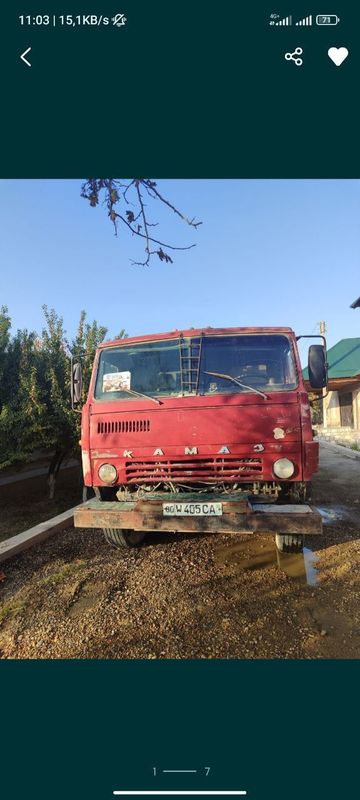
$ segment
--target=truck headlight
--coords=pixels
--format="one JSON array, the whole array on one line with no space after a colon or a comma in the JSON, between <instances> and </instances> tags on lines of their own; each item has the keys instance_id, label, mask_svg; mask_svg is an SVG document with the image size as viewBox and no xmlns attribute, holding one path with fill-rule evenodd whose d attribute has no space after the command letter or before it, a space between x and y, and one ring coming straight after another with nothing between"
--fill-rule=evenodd
<instances>
[{"instance_id":1,"label":"truck headlight","mask_svg":"<svg viewBox=\"0 0 360 800\"><path fill-rule=\"evenodd\" d=\"M287 479L291 477L294 473L295 467L292 461L286 458L282 458L274 461L273 468L274 474L278 477L282 479Z\"/></svg>"},{"instance_id":2,"label":"truck headlight","mask_svg":"<svg viewBox=\"0 0 360 800\"><path fill-rule=\"evenodd\" d=\"M100 479L105 483L110 484L114 484L117 478L117 473L116 469L113 465L109 464L104 464L99 468L98 472Z\"/></svg>"}]
</instances>

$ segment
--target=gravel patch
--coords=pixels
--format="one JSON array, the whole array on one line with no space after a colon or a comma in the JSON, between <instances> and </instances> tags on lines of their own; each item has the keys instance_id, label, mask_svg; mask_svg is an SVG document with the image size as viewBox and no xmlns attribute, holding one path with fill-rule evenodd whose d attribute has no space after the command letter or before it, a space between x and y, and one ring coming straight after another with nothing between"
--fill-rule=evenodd
<instances>
[{"instance_id":1,"label":"gravel patch","mask_svg":"<svg viewBox=\"0 0 360 800\"><path fill-rule=\"evenodd\" d=\"M118 551L108 546L100 531L69 529L5 563L0 574L0 657L5 658L93 658L130 659L227 658L244 659L271 658L360 658L360 612L359 463L346 459L346 469L342 470L342 461L327 452L315 485L315 499L325 512L325 536L308 538L306 545L316 554L317 586L307 585L304 571L292 578L278 565L273 537L221 535L192 536L153 533L141 549Z\"/></svg>"}]
</instances>

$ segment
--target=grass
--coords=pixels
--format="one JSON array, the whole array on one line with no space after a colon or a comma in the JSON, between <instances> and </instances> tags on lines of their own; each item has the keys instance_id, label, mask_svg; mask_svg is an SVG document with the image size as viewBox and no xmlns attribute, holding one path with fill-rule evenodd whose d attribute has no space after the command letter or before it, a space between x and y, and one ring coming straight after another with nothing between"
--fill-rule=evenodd
<instances>
[{"instance_id":1,"label":"grass","mask_svg":"<svg viewBox=\"0 0 360 800\"><path fill-rule=\"evenodd\" d=\"M51 584L58 584L65 580L72 575L75 574L85 566L86 566L86 561L82 559L77 559L70 563L65 563L60 569L45 577L39 580L38 585L45 586Z\"/></svg>"},{"instance_id":2,"label":"grass","mask_svg":"<svg viewBox=\"0 0 360 800\"><path fill-rule=\"evenodd\" d=\"M7 603L0 606L0 624L4 623L8 618L12 618L16 616L22 611L24 610L25 606L25 601L21 600L12 600Z\"/></svg>"},{"instance_id":3,"label":"grass","mask_svg":"<svg viewBox=\"0 0 360 800\"><path fill-rule=\"evenodd\" d=\"M75 467L60 471L56 484L54 500L49 500L46 475L40 476L0 487L0 503L2 507L2 513L0 517L0 542L37 524L53 517L82 502L82 487L79 468Z\"/></svg>"}]
</instances>

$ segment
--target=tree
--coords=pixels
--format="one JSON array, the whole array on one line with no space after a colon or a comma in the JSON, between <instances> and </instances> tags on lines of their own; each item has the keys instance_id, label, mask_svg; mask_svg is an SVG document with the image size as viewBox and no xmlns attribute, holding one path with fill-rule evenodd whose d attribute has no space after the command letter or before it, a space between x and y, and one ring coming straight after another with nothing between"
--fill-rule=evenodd
<instances>
[{"instance_id":1,"label":"tree","mask_svg":"<svg viewBox=\"0 0 360 800\"><path fill-rule=\"evenodd\" d=\"M86 321L86 312L82 310L80 317L76 335L71 345L71 351L73 358L81 361L82 367L82 402L85 402L90 382L93 362L96 349L99 344L104 341L108 331L107 327L101 326L95 320L91 324ZM126 334L123 330L118 338L122 338Z\"/></svg>"},{"instance_id":2,"label":"tree","mask_svg":"<svg viewBox=\"0 0 360 800\"><path fill-rule=\"evenodd\" d=\"M46 438L46 408L43 396L43 391L38 379L38 368L36 346L36 334L24 330L18 332L8 344L6 351L6 358L3 364L2 393L2 400L0 414L0 466L4 467L16 462L25 460L28 455L41 446Z\"/></svg>"},{"instance_id":3,"label":"tree","mask_svg":"<svg viewBox=\"0 0 360 800\"><path fill-rule=\"evenodd\" d=\"M81 358L83 370L83 402L85 402L90 380L93 361L97 346L105 339L107 328L94 321L90 324L86 322L86 311L81 312L76 335L70 346L67 340L62 318L53 310L43 306L44 313L47 326L42 333L41 347L42 367L42 382L45 388L47 412L50 429L50 438L49 443L53 449L54 453L49 467L48 478L50 497L54 495L55 481L64 458L79 452L80 424L80 418L70 407L70 390L71 366L70 355L76 358Z\"/></svg>"},{"instance_id":4,"label":"tree","mask_svg":"<svg viewBox=\"0 0 360 800\"><path fill-rule=\"evenodd\" d=\"M106 338L107 328L98 324L96 320L91 323L86 322L86 313L82 310L74 340L69 345L62 317L54 310L43 306L45 325L40 338L35 332L19 331L11 338L10 332L11 320L5 307L0 310L0 368L1 372L0 393L0 468L26 460L28 456L38 449L45 449L53 453L48 472L50 498L54 495L56 477L64 458L79 453L80 415L71 410L70 400L71 354L76 358L81 358L83 367L83 400L85 402L96 348ZM121 330L119 339L127 335Z\"/></svg>"},{"instance_id":5,"label":"tree","mask_svg":"<svg viewBox=\"0 0 360 800\"><path fill-rule=\"evenodd\" d=\"M89 201L91 207L96 207L102 197L110 220L114 227L115 235L118 235L119 223L133 235L143 240L145 249L145 259L141 261L131 261L135 265L148 266L152 256L157 255L160 260L166 263L173 263L173 260L167 251L186 250L193 248L196 244L191 244L185 247L176 246L162 241L154 235L153 229L158 223L151 222L148 215L147 200L153 205L157 201L193 228L197 229L202 223L194 218L190 219L160 193L154 180L137 178L128 180L110 178L106 179L91 178L82 183L81 196Z\"/></svg>"},{"instance_id":6,"label":"tree","mask_svg":"<svg viewBox=\"0 0 360 800\"><path fill-rule=\"evenodd\" d=\"M53 456L49 467L48 478L50 497L54 496L55 481L63 459L74 452L76 448L77 428L69 403L70 389L70 362L64 327L63 320L54 310L43 306L46 325L42 332L39 350L39 381L43 388L45 400L48 435L47 440L47 446L53 450Z\"/></svg>"},{"instance_id":7,"label":"tree","mask_svg":"<svg viewBox=\"0 0 360 800\"><path fill-rule=\"evenodd\" d=\"M8 309L5 305L0 308L0 411L5 395L6 387L6 383L4 379L5 375L6 366L8 359L8 350L10 339L11 320L8 314Z\"/></svg>"}]
</instances>

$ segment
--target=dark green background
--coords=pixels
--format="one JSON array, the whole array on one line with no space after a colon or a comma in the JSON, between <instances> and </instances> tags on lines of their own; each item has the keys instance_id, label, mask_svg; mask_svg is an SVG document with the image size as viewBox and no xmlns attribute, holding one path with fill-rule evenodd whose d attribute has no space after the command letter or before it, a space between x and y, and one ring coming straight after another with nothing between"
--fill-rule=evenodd
<instances>
[{"instance_id":1,"label":"dark green background","mask_svg":"<svg viewBox=\"0 0 360 800\"><path fill-rule=\"evenodd\" d=\"M33 798L39 800L71 798L110 799L114 789L161 789L178 788L201 789L247 789L250 800L272 798L281 800L358 798L358 729L359 707L358 692L359 668L357 662L263 662L209 661L208 662L25 662L3 663L1 673L2 700L1 704L2 748L1 791L4 798ZM152 766L160 768L192 768L211 767L210 776L162 776L153 779Z\"/></svg>"},{"instance_id":2,"label":"dark green background","mask_svg":"<svg viewBox=\"0 0 360 800\"><path fill-rule=\"evenodd\" d=\"M14 4L1 13L2 108L0 177L77 177L91 175L174 177L359 177L358 81L360 14L350 3L281 6L224 1L127 0L123 3L91 4ZM246 788L251 799L358 798L359 663L355 662L216 662L5 662L0 663L1 713L1 797L110 799L113 788ZM17 14L54 12L61 13L128 13L127 29L31 29L18 26ZM309 13L338 13L342 24L332 30L268 28L271 11L302 17ZM169 767L212 767L209 777L153 781L152 766ZM328 46L347 46L351 55L338 69L327 58ZM302 45L305 59L301 69L284 61L284 51ZM32 46L30 69L18 57L28 46Z\"/></svg>"},{"instance_id":3,"label":"dark green background","mask_svg":"<svg viewBox=\"0 0 360 800\"><path fill-rule=\"evenodd\" d=\"M0 175L11 177L76 177L90 174L165 177L354 177L360 174L358 104L360 10L359 3L314 1L314 5L241 2L237 0L137 0L57 3L32 1L25 6L15 2L3 13L0 54L3 64L3 121ZM125 28L20 28L18 13L54 13L126 12L129 21ZM269 28L269 15L272 10L298 19L309 13L337 13L342 21L334 28ZM347 46L351 55L339 69L327 57L328 46ZM301 45L305 49L302 68L284 60L285 51ZM18 56L30 45L32 68L26 67Z\"/></svg>"}]
</instances>

